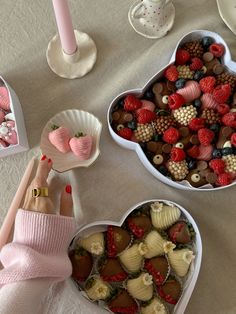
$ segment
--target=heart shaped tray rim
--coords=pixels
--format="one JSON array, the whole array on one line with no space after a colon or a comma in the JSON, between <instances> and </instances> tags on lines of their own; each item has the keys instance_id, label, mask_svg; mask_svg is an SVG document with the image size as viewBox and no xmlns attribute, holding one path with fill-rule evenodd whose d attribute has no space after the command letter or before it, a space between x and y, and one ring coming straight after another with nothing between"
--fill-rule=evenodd
<instances>
[{"instance_id":1,"label":"heart shaped tray rim","mask_svg":"<svg viewBox=\"0 0 236 314\"><path fill-rule=\"evenodd\" d=\"M184 180L183 183L178 183L161 174L149 161L146 156L139 144L122 138L117 134L116 134L111 125L113 108L120 99L125 96L129 94L133 94L138 98L142 97L146 89L147 89L158 79L162 76L166 68L170 65L174 63L177 49L184 43L192 40L196 40L206 36L212 37L217 43L222 43L225 47L225 53L222 59L222 64L231 72L236 72L236 63L232 60L230 51L227 44L222 37L218 34L214 32L206 30L194 30L184 35L180 40L179 40L168 64L161 69L154 75L150 78L143 88L139 88L127 90L119 94L111 103L108 110L107 115L107 121L110 134L116 143L124 148L136 151L139 158L142 163L150 173L162 182L173 187L184 190L199 191L203 192L208 191L215 191L220 190L231 187L236 184L236 180L229 185L214 188L210 185L207 185L200 188L196 188L191 186L188 181Z\"/></svg>"},{"instance_id":2,"label":"heart shaped tray rim","mask_svg":"<svg viewBox=\"0 0 236 314\"><path fill-rule=\"evenodd\" d=\"M119 222L111 221L110 220L98 221L85 225L81 226L77 232L73 240L71 247L72 247L79 236L86 237L94 233L99 232L103 232L107 230L107 225L121 226L129 215L130 214L139 207L147 203L156 202L163 202L169 205L173 205L178 207L187 219L192 225L194 229L196 234L195 243L196 256L194 260L194 270L192 274L187 280L183 288L183 292L181 297L177 304L176 304L172 313L175 314L180 314L184 313L186 307L189 301L196 283L200 269L201 265L202 255L202 242L199 229L195 221L188 211L178 204L172 201L160 199L152 199L150 200L143 201L133 206L124 214Z\"/></svg>"}]
</instances>

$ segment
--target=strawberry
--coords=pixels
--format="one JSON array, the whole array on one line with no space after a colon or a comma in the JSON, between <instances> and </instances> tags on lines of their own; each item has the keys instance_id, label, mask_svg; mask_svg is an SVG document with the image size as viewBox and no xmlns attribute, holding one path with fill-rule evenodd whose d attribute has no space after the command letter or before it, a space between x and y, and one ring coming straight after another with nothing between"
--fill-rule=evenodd
<instances>
[{"instance_id":1,"label":"strawberry","mask_svg":"<svg viewBox=\"0 0 236 314\"><path fill-rule=\"evenodd\" d=\"M139 239L143 237L151 228L152 226L151 221L149 217L145 215L141 215L139 216L129 217L127 220L128 227L134 235L135 237Z\"/></svg>"},{"instance_id":2,"label":"strawberry","mask_svg":"<svg viewBox=\"0 0 236 314\"><path fill-rule=\"evenodd\" d=\"M145 260L144 267L148 272L148 273L152 275L156 285L158 286L163 284L167 276L168 276L169 268L167 260L164 256L160 256Z\"/></svg>"},{"instance_id":3,"label":"strawberry","mask_svg":"<svg viewBox=\"0 0 236 314\"><path fill-rule=\"evenodd\" d=\"M215 134L212 130L205 128L201 128L203 129L198 130L198 138L201 144L205 146L207 146L211 143L215 136Z\"/></svg>"},{"instance_id":4,"label":"strawberry","mask_svg":"<svg viewBox=\"0 0 236 314\"><path fill-rule=\"evenodd\" d=\"M218 104L216 108L217 112L221 115L224 115L230 111L230 109L229 105L228 105L224 103L222 104Z\"/></svg>"},{"instance_id":5,"label":"strawberry","mask_svg":"<svg viewBox=\"0 0 236 314\"><path fill-rule=\"evenodd\" d=\"M120 289L116 295L110 300L109 299L108 305L109 309L114 313L125 314L136 314L138 311L138 306L134 299L131 297L125 289Z\"/></svg>"},{"instance_id":6,"label":"strawberry","mask_svg":"<svg viewBox=\"0 0 236 314\"><path fill-rule=\"evenodd\" d=\"M212 170L213 169L214 172L219 175L220 174L224 173L225 169L225 161L222 159L213 159L209 162L209 166Z\"/></svg>"},{"instance_id":7,"label":"strawberry","mask_svg":"<svg viewBox=\"0 0 236 314\"><path fill-rule=\"evenodd\" d=\"M192 240L192 235L190 230L190 226L185 222L184 221L180 221L176 223L168 229L168 235L171 241L175 243L186 244L190 243Z\"/></svg>"},{"instance_id":8,"label":"strawberry","mask_svg":"<svg viewBox=\"0 0 236 314\"><path fill-rule=\"evenodd\" d=\"M118 132L118 135L127 140L131 140L131 139L133 135L133 133L131 129L127 127L123 127L125 128L121 128Z\"/></svg>"},{"instance_id":9,"label":"strawberry","mask_svg":"<svg viewBox=\"0 0 236 314\"><path fill-rule=\"evenodd\" d=\"M167 302L171 304L176 304L178 301L182 293L182 288L180 283L174 278L169 277L166 282L162 286L158 286L158 292L161 297L162 298Z\"/></svg>"},{"instance_id":10,"label":"strawberry","mask_svg":"<svg viewBox=\"0 0 236 314\"><path fill-rule=\"evenodd\" d=\"M200 88L203 93L211 93L213 92L216 81L215 77L211 76L209 76L202 78L199 82Z\"/></svg>"},{"instance_id":11,"label":"strawberry","mask_svg":"<svg viewBox=\"0 0 236 314\"><path fill-rule=\"evenodd\" d=\"M156 119L156 113L151 111L147 109L140 109L138 113L137 120L138 123L143 124L149 123L154 120Z\"/></svg>"},{"instance_id":12,"label":"strawberry","mask_svg":"<svg viewBox=\"0 0 236 314\"><path fill-rule=\"evenodd\" d=\"M180 108L184 103L185 105L185 100L183 96L182 95L177 93L175 93L171 94L168 98L168 104L170 109L173 110Z\"/></svg>"},{"instance_id":13,"label":"strawberry","mask_svg":"<svg viewBox=\"0 0 236 314\"><path fill-rule=\"evenodd\" d=\"M0 109L2 109L6 111L10 111L10 101L8 91L6 87L2 86L0 88Z\"/></svg>"},{"instance_id":14,"label":"strawberry","mask_svg":"<svg viewBox=\"0 0 236 314\"><path fill-rule=\"evenodd\" d=\"M129 232L119 227L113 226L108 226L107 233L107 252L109 257L114 257L118 254L122 252L129 244L131 240L131 236L130 236Z\"/></svg>"},{"instance_id":15,"label":"strawberry","mask_svg":"<svg viewBox=\"0 0 236 314\"><path fill-rule=\"evenodd\" d=\"M171 161L180 162L178 161L183 161L185 159L186 155L183 149L176 147L174 147L171 149L170 156Z\"/></svg>"},{"instance_id":16,"label":"strawberry","mask_svg":"<svg viewBox=\"0 0 236 314\"><path fill-rule=\"evenodd\" d=\"M62 126L60 127L56 125L53 125L52 127L52 131L48 133L48 138L52 145L58 150L62 153L66 153L70 151L69 140L70 142L71 135L70 130L69 132L68 128Z\"/></svg>"},{"instance_id":17,"label":"strawberry","mask_svg":"<svg viewBox=\"0 0 236 314\"><path fill-rule=\"evenodd\" d=\"M130 111L134 111L142 107L142 103L138 98L133 95L127 95L124 100L124 110L130 112Z\"/></svg>"},{"instance_id":18,"label":"strawberry","mask_svg":"<svg viewBox=\"0 0 236 314\"><path fill-rule=\"evenodd\" d=\"M174 82L178 80L178 78L179 74L177 69L176 66L172 65L170 66L165 70L164 75L169 81Z\"/></svg>"},{"instance_id":19,"label":"strawberry","mask_svg":"<svg viewBox=\"0 0 236 314\"><path fill-rule=\"evenodd\" d=\"M171 127L167 129L163 134L163 140L167 143L171 144L175 144L178 140L180 137L180 132L178 131L179 130L173 127Z\"/></svg>"},{"instance_id":20,"label":"strawberry","mask_svg":"<svg viewBox=\"0 0 236 314\"><path fill-rule=\"evenodd\" d=\"M233 133L231 136L230 140L232 145L235 147L236 147L236 133Z\"/></svg>"},{"instance_id":21,"label":"strawberry","mask_svg":"<svg viewBox=\"0 0 236 314\"><path fill-rule=\"evenodd\" d=\"M105 258L104 260L100 261L99 262L99 267L98 265L100 275L103 280L109 282L119 282L123 281L128 277L127 273L123 270L120 264L118 259L114 258Z\"/></svg>"},{"instance_id":22,"label":"strawberry","mask_svg":"<svg viewBox=\"0 0 236 314\"><path fill-rule=\"evenodd\" d=\"M1 110L0 111L0 124L3 122L5 117L5 113Z\"/></svg>"},{"instance_id":23,"label":"strawberry","mask_svg":"<svg viewBox=\"0 0 236 314\"><path fill-rule=\"evenodd\" d=\"M228 173L223 173L219 175L216 182L216 185L220 186L224 186L228 185L232 183L232 178L230 174Z\"/></svg>"},{"instance_id":24,"label":"strawberry","mask_svg":"<svg viewBox=\"0 0 236 314\"><path fill-rule=\"evenodd\" d=\"M93 137L90 135L85 135L81 132L80 132L70 139L69 144L70 147L73 153L81 160L85 160L89 159L91 153L93 142Z\"/></svg>"},{"instance_id":25,"label":"strawberry","mask_svg":"<svg viewBox=\"0 0 236 314\"><path fill-rule=\"evenodd\" d=\"M218 85L213 91L213 96L216 102L220 103L221 104L226 102L230 96L231 92L231 88L230 84L226 84L222 85Z\"/></svg>"},{"instance_id":26,"label":"strawberry","mask_svg":"<svg viewBox=\"0 0 236 314\"><path fill-rule=\"evenodd\" d=\"M77 280L80 281L84 282L87 279L91 272L93 267L93 259L91 254L82 248L79 248L79 249L71 251L69 254L69 257L71 261L72 265L73 272L72 273L72 277Z\"/></svg>"},{"instance_id":27,"label":"strawberry","mask_svg":"<svg viewBox=\"0 0 236 314\"><path fill-rule=\"evenodd\" d=\"M233 128L236 128L236 112L230 112L226 114L222 117L222 121L224 125L229 126Z\"/></svg>"},{"instance_id":28,"label":"strawberry","mask_svg":"<svg viewBox=\"0 0 236 314\"><path fill-rule=\"evenodd\" d=\"M198 131L199 129L204 128L205 124L205 122L203 118L193 118L190 122L189 124L189 128L194 131Z\"/></svg>"},{"instance_id":29,"label":"strawberry","mask_svg":"<svg viewBox=\"0 0 236 314\"><path fill-rule=\"evenodd\" d=\"M190 59L190 55L188 51L183 49L178 49L176 53L176 64L179 65L183 65L187 63Z\"/></svg>"},{"instance_id":30,"label":"strawberry","mask_svg":"<svg viewBox=\"0 0 236 314\"><path fill-rule=\"evenodd\" d=\"M188 148L187 153L190 157L194 158L197 158L198 157L200 153L199 148L197 145L192 146L189 150Z\"/></svg>"},{"instance_id":31,"label":"strawberry","mask_svg":"<svg viewBox=\"0 0 236 314\"><path fill-rule=\"evenodd\" d=\"M0 139L8 144L15 145L18 143L17 132L16 134L15 127L15 122L10 120L9 121L3 122L0 125Z\"/></svg>"},{"instance_id":32,"label":"strawberry","mask_svg":"<svg viewBox=\"0 0 236 314\"><path fill-rule=\"evenodd\" d=\"M218 58L224 55L225 49L223 45L221 44L214 43L210 45L209 50L214 56Z\"/></svg>"},{"instance_id":33,"label":"strawberry","mask_svg":"<svg viewBox=\"0 0 236 314\"><path fill-rule=\"evenodd\" d=\"M199 70L203 67L203 63L201 59L196 57L191 59L190 70L194 71Z\"/></svg>"}]
</instances>

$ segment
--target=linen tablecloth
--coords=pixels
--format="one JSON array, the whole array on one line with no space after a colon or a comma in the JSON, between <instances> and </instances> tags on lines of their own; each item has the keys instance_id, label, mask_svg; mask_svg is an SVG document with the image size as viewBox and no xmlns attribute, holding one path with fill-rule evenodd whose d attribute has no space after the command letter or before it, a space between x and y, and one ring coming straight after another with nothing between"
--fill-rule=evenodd
<instances>
[{"instance_id":1,"label":"linen tablecloth","mask_svg":"<svg viewBox=\"0 0 236 314\"><path fill-rule=\"evenodd\" d=\"M202 265L198 281L186 311L189 314L225 314L236 313L236 273L235 269L236 251L235 239L236 235L236 198L235 187L216 192L205 193L182 191L166 186L153 177L142 165L134 152L119 147L110 137L106 121L106 115L109 104L117 94L127 89L140 87L163 66L167 63L178 40L186 33L195 29L206 29L216 31L225 39L231 50L233 58L236 59L236 37L225 25L220 18L215 0L197 0L191 1L173 0L176 10L176 20L173 28L167 36L158 40L149 40L135 33L128 22L127 13L134 0L89 0L83 1L75 0L69 1L75 28L88 33L95 40L98 50L98 61L91 73L81 79L67 80L56 76L48 67L45 54L48 43L57 31L51 1L47 0L36 1L24 0L13 1L2 0L0 14L0 73L15 90L22 104L30 147L29 151L0 160L0 224L2 222L24 170L31 156L39 154L39 145L41 132L48 119L62 110L74 108L86 110L96 115L103 122L103 128L100 147L102 152L95 164L88 168L80 168L73 171L78 182L79 194L86 221L91 222L101 219L118 220L129 207L143 200L154 198L170 199L182 205L192 214L199 226L203 242L203 256ZM58 299L57 312L64 313L63 297ZM88 313L84 305L74 313ZM61 296L65 295L67 287L61 285Z\"/></svg>"}]
</instances>

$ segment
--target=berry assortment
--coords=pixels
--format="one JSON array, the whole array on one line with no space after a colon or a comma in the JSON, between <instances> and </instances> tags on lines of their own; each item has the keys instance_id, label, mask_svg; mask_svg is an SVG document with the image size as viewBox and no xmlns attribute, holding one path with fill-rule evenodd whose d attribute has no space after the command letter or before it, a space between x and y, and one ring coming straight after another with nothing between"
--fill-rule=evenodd
<instances>
[{"instance_id":1,"label":"berry assortment","mask_svg":"<svg viewBox=\"0 0 236 314\"><path fill-rule=\"evenodd\" d=\"M101 232L91 233L87 236L77 237L69 254L73 268L72 278L76 281L80 290L85 291L90 301L98 301L100 305L114 313L128 313L132 314L141 313L154 313L157 305L160 313L166 314L174 311L174 306L181 296L182 290L192 273L194 267L193 262L196 253L195 231L180 208L171 202L157 201L144 203L133 210L125 220L121 227L109 225Z\"/></svg>"},{"instance_id":2,"label":"berry assortment","mask_svg":"<svg viewBox=\"0 0 236 314\"><path fill-rule=\"evenodd\" d=\"M152 165L163 175L172 180L185 184L186 180L194 189L206 186L217 187L231 184L236 178L236 76L227 69L222 62L225 51L225 47L220 43L215 42L211 37L204 37L200 40L188 41L177 49L175 62L164 70L162 76L149 87L140 98L132 94L125 96L118 100L113 109L111 116L111 125L114 131L122 138L139 143Z\"/></svg>"}]
</instances>

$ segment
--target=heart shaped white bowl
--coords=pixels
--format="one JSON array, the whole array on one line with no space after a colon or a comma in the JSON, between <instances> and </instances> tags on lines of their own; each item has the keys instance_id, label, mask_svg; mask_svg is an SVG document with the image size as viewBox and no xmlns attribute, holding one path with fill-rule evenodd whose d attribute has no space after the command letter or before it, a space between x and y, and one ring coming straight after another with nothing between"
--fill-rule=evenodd
<instances>
[{"instance_id":1,"label":"heart shaped white bowl","mask_svg":"<svg viewBox=\"0 0 236 314\"><path fill-rule=\"evenodd\" d=\"M192 225L195 232L196 233L193 245L193 249L195 254L195 258L193 261L186 280L183 285L183 291L181 297L171 313L178 314L184 313L186 307L189 301L197 280L200 269L202 256L202 243L200 233L197 225L195 221L188 211L181 206L171 201L156 199L152 199L141 202L130 208L123 216L119 222L109 221L108 220L95 222L81 227L75 236L71 246L71 249L75 248L77 240L81 237L86 237L94 233L99 232L103 232L107 230L108 225L121 226L129 215L138 208L145 204L155 202L163 202L169 205L175 206L179 208L181 212L181 218L187 219L188 222ZM79 291L85 298L86 294L82 291Z\"/></svg>"},{"instance_id":2,"label":"heart shaped white bowl","mask_svg":"<svg viewBox=\"0 0 236 314\"><path fill-rule=\"evenodd\" d=\"M100 154L99 145L102 126L101 122L95 116L88 112L80 110L73 109L60 112L50 119L47 123L43 130L41 137L41 141L40 146L42 153L46 155L53 160L53 169L59 172L63 172L77 167L87 167L94 163ZM72 134L75 134L79 132L82 132L93 137L93 142L91 154L88 160L81 160L76 156L71 151L65 154L57 150L51 143L48 138L49 131L52 131L52 125L62 126L66 127L71 130Z\"/></svg>"},{"instance_id":3,"label":"heart shaped white bowl","mask_svg":"<svg viewBox=\"0 0 236 314\"><path fill-rule=\"evenodd\" d=\"M25 151L29 149L25 126L23 114L20 102L15 92L14 91L5 80L1 77L0 76L0 80L5 84L3 85L7 88L10 102L10 108L11 112L7 114L8 120L12 120L15 121L15 127L18 139L18 143L15 145L8 145L10 146L4 148L0 148L0 158Z\"/></svg>"},{"instance_id":4,"label":"heart shaped white bowl","mask_svg":"<svg viewBox=\"0 0 236 314\"><path fill-rule=\"evenodd\" d=\"M139 158L142 163L152 175L153 175L162 182L166 184L182 190L201 191L214 191L224 189L236 184L236 180L232 183L230 185L213 188L211 185L207 185L197 188L191 186L189 182L185 180L181 182L176 182L161 174L149 161L144 152L139 144L125 139L116 134L111 125L112 119L112 113L116 105L120 99L129 94L132 94L139 98L143 96L145 91L155 82L162 77L165 70L168 66L174 63L177 49L182 45L187 42L200 39L206 36L213 38L215 42L223 44L225 48L225 53L222 59L222 64L228 69L232 72L236 73L236 63L232 61L230 51L226 43L223 38L219 35L217 33L205 30L196 30L187 34L180 39L174 51L170 60L169 64L163 68L148 81L145 86L141 89L136 89L128 90L120 94L114 99L110 105L108 110L107 117L108 127L111 135L115 142L124 148L136 151Z\"/></svg>"}]
</instances>

